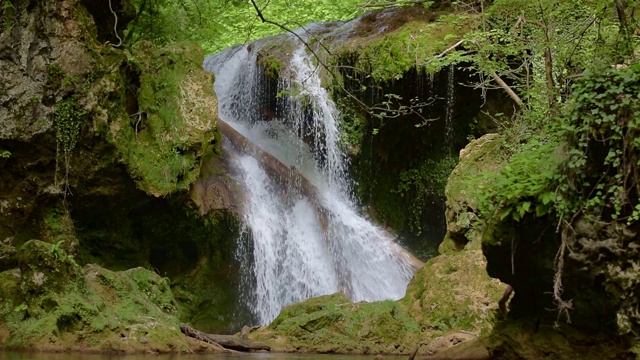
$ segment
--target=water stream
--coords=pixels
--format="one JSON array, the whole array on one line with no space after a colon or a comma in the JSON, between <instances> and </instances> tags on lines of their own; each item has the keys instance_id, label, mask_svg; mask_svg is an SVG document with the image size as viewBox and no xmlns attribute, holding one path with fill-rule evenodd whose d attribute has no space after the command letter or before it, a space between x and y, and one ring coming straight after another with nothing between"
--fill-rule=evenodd
<instances>
[{"instance_id":1,"label":"water stream","mask_svg":"<svg viewBox=\"0 0 640 360\"><path fill-rule=\"evenodd\" d=\"M447 142L450 146L447 147L448 155L451 156L453 152L453 148L451 140L453 137L454 130L453 127L453 123L455 108L456 101L455 96L455 67L452 63L449 67L447 71L447 84L446 103L445 126L445 137L448 141Z\"/></svg>"},{"instance_id":2,"label":"water stream","mask_svg":"<svg viewBox=\"0 0 640 360\"><path fill-rule=\"evenodd\" d=\"M256 145L299 173L314 186L314 197L303 191L298 184L286 183L266 171L258 161L249 155L236 155L233 161L245 194L243 217L252 241L251 253L241 257L250 262L252 290L252 307L260 323L265 324L273 320L284 306L312 297L342 291L355 301L370 301L401 298L414 271L410 258L394 241L394 236L370 221L358 211L348 174L348 161L339 144L340 113L321 84L320 71L315 67L302 42L290 37L296 48L288 65L289 75L280 78L277 92L286 94L278 102L278 114L266 117L262 110L265 100L260 91L264 76L256 64L256 54L259 44L232 48L206 59L205 68L216 75L215 89L219 103L219 117Z\"/></svg>"}]
</instances>

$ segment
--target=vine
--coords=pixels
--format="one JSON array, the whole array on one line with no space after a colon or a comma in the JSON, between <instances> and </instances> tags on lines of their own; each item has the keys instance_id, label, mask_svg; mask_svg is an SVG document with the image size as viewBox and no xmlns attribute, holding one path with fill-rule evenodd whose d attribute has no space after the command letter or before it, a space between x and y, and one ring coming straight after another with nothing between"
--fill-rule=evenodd
<instances>
[{"instance_id":1,"label":"vine","mask_svg":"<svg viewBox=\"0 0 640 360\"><path fill-rule=\"evenodd\" d=\"M70 154L75 147L79 136L82 122L88 113L77 103L75 96L57 103L53 114L54 122L56 128L57 152L61 149L63 152L65 168L65 175L64 179L65 187L65 196L69 191L68 179ZM57 183L57 170L56 172L56 185ZM56 160L56 169L58 168Z\"/></svg>"}]
</instances>

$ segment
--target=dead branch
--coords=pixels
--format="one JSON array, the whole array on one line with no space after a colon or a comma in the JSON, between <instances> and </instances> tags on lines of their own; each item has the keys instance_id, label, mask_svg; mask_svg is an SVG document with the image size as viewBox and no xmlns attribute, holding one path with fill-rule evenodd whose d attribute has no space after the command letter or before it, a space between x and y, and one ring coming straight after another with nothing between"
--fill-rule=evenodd
<instances>
[{"instance_id":1,"label":"dead branch","mask_svg":"<svg viewBox=\"0 0 640 360\"><path fill-rule=\"evenodd\" d=\"M521 107L523 106L523 102L519 96L499 77L495 71L490 71L489 74L496 82L500 87L506 91L508 95L512 98L517 105Z\"/></svg>"},{"instance_id":2,"label":"dead branch","mask_svg":"<svg viewBox=\"0 0 640 360\"><path fill-rule=\"evenodd\" d=\"M265 350L270 351L270 346L257 341L246 340L230 335L226 335L208 334L195 329L184 323L180 325L181 332L188 336L215 346L220 347L221 350L225 350L226 352L230 352L229 349L240 351L254 351Z\"/></svg>"},{"instance_id":3,"label":"dead branch","mask_svg":"<svg viewBox=\"0 0 640 360\"><path fill-rule=\"evenodd\" d=\"M373 3L369 2L364 4L361 4L356 7L360 8L364 8L385 7L398 6L402 5L411 4L421 4L426 2L429 0L406 0L404 1L397 1L382 3Z\"/></svg>"},{"instance_id":4,"label":"dead branch","mask_svg":"<svg viewBox=\"0 0 640 360\"><path fill-rule=\"evenodd\" d=\"M441 58L448 54L450 52L454 50L463 43L466 41L464 39L459 41L450 47L445 50L441 53L435 56L426 62L420 65L424 66L439 58Z\"/></svg>"},{"instance_id":5,"label":"dead branch","mask_svg":"<svg viewBox=\"0 0 640 360\"><path fill-rule=\"evenodd\" d=\"M180 327L182 333L189 337L193 338L211 345L218 348L223 351L228 351L223 347L219 344L212 340L207 337L206 334L199 331L186 324L181 324Z\"/></svg>"},{"instance_id":6,"label":"dead branch","mask_svg":"<svg viewBox=\"0 0 640 360\"><path fill-rule=\"evenodd\" d=\"M117 30L118 18L116 12L112 9L112 5L111 0L108 1L109 7L109 8L114 17L115 21L114 22L114 31L115 35L119 41L120 42L116 45L111 45L114 47L120 47L122 44L122 40L118 34Z\"/></svg>"},{"instance_id":7,"label":"dead branch","mask_svg":"<svg viewBox=\"0 0 640 360\"><path fill-rule=\"evenodd\" d=\"M409 356L408 360L414 360L417 354L421 344L420 345L420 341L413 349L410 353Z\"/></svg>"}]
</instances>

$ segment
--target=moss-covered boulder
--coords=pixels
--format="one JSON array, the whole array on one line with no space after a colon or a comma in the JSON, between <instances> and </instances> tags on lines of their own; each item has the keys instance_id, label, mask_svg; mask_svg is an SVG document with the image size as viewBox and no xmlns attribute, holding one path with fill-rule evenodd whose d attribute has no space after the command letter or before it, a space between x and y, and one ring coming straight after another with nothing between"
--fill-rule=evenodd
<instances>
[{"instance_id":1,"label":"moss-covered boulder","mask_svg":"<svg viewBox=\"0 0 640 360\"><path fill-rule=\"evenodd\" d=\"M463 249L465 245L471 242L475 249L480 249L482 238L482 229L478 219L478 209L481 195L491 179L483 178L483 175L500 169L506 156L503 146L503 138L496 134L487 134L478 139L471 141L465 148L460 151L460 161L450 175L445 189L446 203L447 234L439 249L440 253L447 253Z\"/></svg>"},{"instance_id":2,"label":"moss-covered boulder","mask_svg":"<svg viewBox=\"0 0 640 360\"><path fill-rule=\"evenodd\" d=\"M400 354L407 353L419 339L420 331L417 325L401 308L396 302L389 301L370 303L353 303L344 294L338 293L312 299L286 307L269 326L251 334L252 339L265 341L271 345L273 350L330 353L387 354Z\"/></svg>"},{"instance_id":3,"label":"moss-covered boulder","mask_svg":"<svg viewBox=\"0 0 640 360\"><path fill-rule=\"evenodd\" d=\"M109 271L96 265L87 265L83 268L76 264L75 260L60 248L37 240L31 240L19 249L19 269L11 270L0 273L3 286L0 292L0 348L60 351L106 351L154 353L163 352L191 352L208 348L202 344L195 344L181 333L177 316L177 306L169 285L169 281L146 269L138 268L120 272Z\"/></svg>"},{"instance_id":4,"label":"moss-covered boulder","mask_svg":"<svg viewBox=\"0 0 640 360\"><path fill-rule=\"evenodd\" d=\"M474 338L473 333L486 334L491 329L500 296L504 290L504 285L488 276L485 270L486 263L480 250L474 249L435 257L416 273L408 287L406 296L402 300L367 303L353 303L341 293L314 298L286 307L271 324L250 334L250 338L266 342L276 351L299 352L375 354L407 354L418 344L422 344L420 354L436 353L451 346Z\"/></svg>"},{"instance_id":5,"label":"moss-covered boulder","mask_svg":"<svg viewBox=\"0 0 640 360\"><path fill-rule=\"evenodd\" d=\"M208 151L213 151L215 142L217 103L213 90L213 76L202 69L203 56L201 48L195 44L157 48L149 43L137 45L133 52L133 58L127 61L129 86L137 91L128 94L126 106L127 114L110 122L110 131L113 141L129 171L140 189L155 196L162 196L181 190L186 190L196 179L199 173L202 156Z\"/></svg>"},{"instance_id":6,"label":"moss-covered boulder","mask_svg":"<svg viewBox=\"0 0 640 360\"><path fill-rule=\"evenodd\" d=\"M420 326L423 333L423 339L434 339L440 336L447 335L461 331L477 333L484 333L491 329L497 307L497 302L504 290L505 286L497 280L489 277L485 269L486 261L480 249L466 249L459 252L440 255L431 260L415 274L408 286L406 296L399 302L403 308Z\"/></svg>"}]
</instances>

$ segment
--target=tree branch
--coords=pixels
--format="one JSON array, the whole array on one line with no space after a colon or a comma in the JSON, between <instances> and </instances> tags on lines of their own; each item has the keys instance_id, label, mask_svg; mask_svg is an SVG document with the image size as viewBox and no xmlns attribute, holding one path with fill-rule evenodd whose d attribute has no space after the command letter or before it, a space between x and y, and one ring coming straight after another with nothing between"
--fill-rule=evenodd
<instances>
[{"instance_id":1,"label":"tree branch","mask_svg":"<svg viewBox=\"0 0 640 360\"><path fill-rule=\"evenodd\" d=\"M517 105L521 107L523 106L523 102L519 96L499 77L495 71L490 71L489 74L496 82L500 87L506 91L508 95L512 98Z\"/></svg>"}]
</instances>

